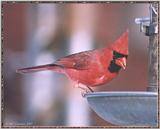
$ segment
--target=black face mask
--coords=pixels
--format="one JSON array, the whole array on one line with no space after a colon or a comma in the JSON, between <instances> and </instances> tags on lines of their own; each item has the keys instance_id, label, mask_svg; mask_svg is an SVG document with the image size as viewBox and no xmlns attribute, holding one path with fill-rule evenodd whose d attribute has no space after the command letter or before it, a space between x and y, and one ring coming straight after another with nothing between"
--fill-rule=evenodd
<instances>
[{"instance_id":1,"label":"black face mask","mask_svg":"<svg viewBox=\"0 0 160 129\"><path fill-rule=\"evenodd\" d=\"M117 52L115 51L113 51L113 56L112 61L111 61L109 66L108 69L111 73L118 72L120 72L118 71L122 68L120 66L115 63L115 61L116 59L125 57L127 59L128 56Z\"/></svg>"}]
</instances>

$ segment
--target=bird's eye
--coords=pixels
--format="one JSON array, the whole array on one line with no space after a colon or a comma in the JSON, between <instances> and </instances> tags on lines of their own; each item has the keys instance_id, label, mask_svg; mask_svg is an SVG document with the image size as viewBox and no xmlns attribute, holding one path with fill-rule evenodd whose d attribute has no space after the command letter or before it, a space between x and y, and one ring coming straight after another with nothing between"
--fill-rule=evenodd
<instances>
[{"instance_id":1,"label":"bird's eye","mask_svg":"<svg viewBox=\"0 0 160 129\"><path fill-rule=\"evenodd\" d=\"M126 57L126 60L128 56L117 52L115 51L113 51L113 59L118 59L119 58Z\"/></svg>"}]
</instances>

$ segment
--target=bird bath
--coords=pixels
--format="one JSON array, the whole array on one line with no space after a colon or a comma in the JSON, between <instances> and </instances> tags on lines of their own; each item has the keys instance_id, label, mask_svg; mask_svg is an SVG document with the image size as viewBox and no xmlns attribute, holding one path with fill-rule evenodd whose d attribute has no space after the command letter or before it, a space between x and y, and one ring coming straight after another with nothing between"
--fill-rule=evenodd
<instances>
[{"instance_id":1,"label":"bird bath","mask_svg":"<svg viewBox=\"0 0 160 129\"><path fill-rule=\"evenodd\" d=\"M157 90L159 78L158 67L158 33L158 4L154 3L153 2L150 6L150 18L145 19L141 18L138 18L134 21L139 24L140 24L140 28L141 32L145 33L146 36L149 36L149 71L149 83L147 88L147 92L99 92L87 93L83 95L87 100L90 106L100 117L109 122L116 125L139 126L157 126L158 124L158 92Z\"/></svg>"},{"instance_id":2,"label":"bird bath","mask_svg":"<svg viewBox=\"0 0 160 129\"><path fill-rule=\"evenodd\" d=\"M107 121L116 125L126 125L151 126L156 126L157 122L157 98L158 94L154 92L94 92L92 93L88 93L84 94L84 97L88 99L87 100L91 108L102 118Z\"/></svg>"}]
</instances>

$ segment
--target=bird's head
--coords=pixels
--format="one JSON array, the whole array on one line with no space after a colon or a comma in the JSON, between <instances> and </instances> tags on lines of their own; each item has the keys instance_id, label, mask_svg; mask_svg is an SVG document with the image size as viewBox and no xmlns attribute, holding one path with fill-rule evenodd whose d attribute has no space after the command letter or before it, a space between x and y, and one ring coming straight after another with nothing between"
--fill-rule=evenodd
<instances>
[{"instance_id":1,"label":"bird's head","mask_svg":"<svg viewBox=\"0 0 160 129\"><path fill-rule=\"evenodd\" d=\"M113 58L109 67L110 72L118 72L121 68L125 69L126 67L126 62L128 54L128 30L124 33L123 33L121 37L113 43L110 47L113 52Z\"/></svg>"}]
</instances>

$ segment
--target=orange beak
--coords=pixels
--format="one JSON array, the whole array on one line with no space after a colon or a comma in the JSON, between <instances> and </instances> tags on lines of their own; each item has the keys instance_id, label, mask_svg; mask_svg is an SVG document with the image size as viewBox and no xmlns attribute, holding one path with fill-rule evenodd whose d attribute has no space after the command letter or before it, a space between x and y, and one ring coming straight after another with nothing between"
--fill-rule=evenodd
<instances>
[{"instance_id":1,"label":"orange beak","mask_svg":"<svg viewBox=\"0 0 160 129\"><path fill-rule=\"evenodd\" d=\"M116 59L116 62L115 63L120 66L124 69L126 68L126 58L124 57L122 58Z\"/></svg>"}]
</instances>

